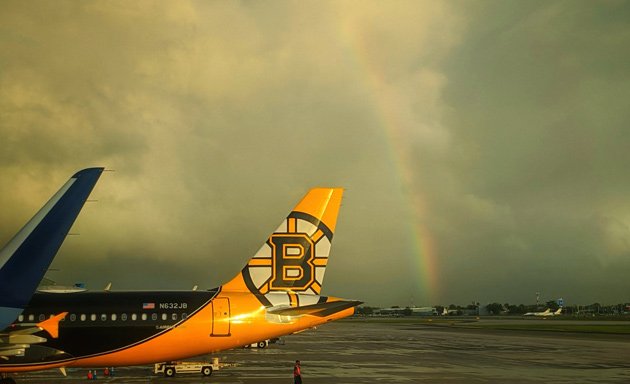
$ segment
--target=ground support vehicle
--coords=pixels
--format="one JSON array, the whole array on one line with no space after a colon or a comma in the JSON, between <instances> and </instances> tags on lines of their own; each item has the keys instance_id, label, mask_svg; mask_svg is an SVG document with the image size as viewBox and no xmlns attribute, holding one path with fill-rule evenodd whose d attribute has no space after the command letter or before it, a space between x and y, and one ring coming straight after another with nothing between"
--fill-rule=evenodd
<instances>
[{"instance_id":1,"label":"ground support vehicle","mask_svg":"<svg viewBox=\"0 0 630 384\"><path fill-rule=\"evenodd\" d=\"M213 371L219 370L220 366L217 358L213 358L211 362L187 361L164 362L155 364L154 369L154 374L163 374L167 377L172 377L177 374L188 373L200 373L204 376L210 376Z\"/></svg>"}]
</instances>

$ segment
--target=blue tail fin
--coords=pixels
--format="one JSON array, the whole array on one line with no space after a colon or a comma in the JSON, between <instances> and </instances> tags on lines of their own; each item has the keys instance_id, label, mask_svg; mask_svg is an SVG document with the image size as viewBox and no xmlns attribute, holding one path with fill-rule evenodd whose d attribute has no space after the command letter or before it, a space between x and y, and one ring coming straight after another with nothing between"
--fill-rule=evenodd
<instances>
[{"instance_id":1,"label":"blue tail fin","mask_svg":"<svg viewBox=\"0 0 630 384\"><path fill-rule=\"evenodd\" d=\"M89 168L80 171L73 175L61 188L39 211L0 251L0 330L4 329L14 321L28 303L64 240L88 197L103 171L103 168Z\"/></svg>"}]
</instances>

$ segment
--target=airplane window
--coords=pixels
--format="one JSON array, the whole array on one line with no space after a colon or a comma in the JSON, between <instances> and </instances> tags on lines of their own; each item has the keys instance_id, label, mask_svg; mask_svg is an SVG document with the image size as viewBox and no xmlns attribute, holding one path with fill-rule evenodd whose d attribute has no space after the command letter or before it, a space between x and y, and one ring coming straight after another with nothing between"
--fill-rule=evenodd
<instances>
[{"instance_id":1,"label":"airplane window","mask_svg":"<svg viewBox=\"0 0 630 384\"><path fill-rule=\"evenodd\" d=\"M91 314L90 319L91 321L95 321L96 319L96 314Z\"/></svg>"},{"instance_id":2,"label":"airplane window","mask_svg":"<svg viewBox=\"0 0 630 384\"><path fill-rule=\"evenodd\" d=\"M80 316L80 320L83 321L87 320L86 319L86 315L85 314L81 314Z\"/></svg>"},{"instance_id":3,"label":"airplane window","mask_svg":"<svg viewBox=\"0 0 630 384\"><path fill-rule=\"evenodd\" d=\"M106 321L107 319L107 315L105 314L101 314L100 318L102 322L103 321Z\"/></svg>"},{"instance_id":4,"label":"airplane window","mask_svg":"<svg viewBox=\"0 0 630 384\"><path fill-rule=\"evenodd\" d=\"M185 320L187 317L187 313L182 313L182 320Z\"/></svg>"},{"instance_id":5,"label":"airplane window","mask_svg":"<svg viewBox=\"0 0 630 384\"><path fill-rule=\"evenodd\" d=\"M121 316L121 320L124 321L128 320L127 319L127 314L123 313Z\"/></svg>"},{"instance_id":6,"label":"airplane window","mask_svg":"<svg viewBox=\"0 0 630 384\"><path fill-rule=\"evenodd\" d=\"M177 315L178 314L174 313L172 315L172 320L175 321L177 320Z\"/></svg>"},{"instance_id":7,"label":"airplane window","mask_svg":"<svg viewBox=\"0 0 630 384\"><path fill-rule=\"evenodd\" d=\"M167 320L168 316L166 313L163 313L162 316L162 320Z\"/></svg>"},{"instance_id":8,"label":"airplane window","mask_svg":"<svg viewBox=\"0 0 630 384\"><path fill-rule=\"evenodd\" d=\"M32 314L31 315L30 314L28 318L29 320L30 321L34 321L34 315Z\"/></svg>"},{"instance_id":9,"label":"airplane window","mask_svg":"<svg viewBox=\"0 0 630 384\"><path fill-rule=\"evenodd\" d=\"M19 315L18 320L20 322L22 322L24 320L24 316L23 315Z\"/></svg>"},{"instance_id":10,"label":"airplane window","mask_svg":"<svg viewBox=\"0 0 630 384\"><path fill-rule=\"evenodd\" d=\"M153 313L151 317L153 321L157 320L157 314L155 313Z\"/></svg>"},{"instance_id":11,"label":"airplane window","mask_svg":"<svg viewBox=\"0 0 630 384\"><path fill-rule=\"evenodd\" d=\"M41 321L45 320L45 316L44 314L40 314L39 317L39 321Z\"/></svg>"},{"instance_id":12,"label":"airplane window","mask_svg":"<svg viewBox=\"0 0 630 384\"><path fill-rule=\"evenodd\" d=\"M117 316L116 314L112 314L111 316L111 320L114 321L116 321L117 317Z\"/></svg>"},{"instance_id":13,"label":"airplane window","mask_svg":"<svg viewBox=\"0 0 630 384\"><path fill-rule=\"evenodd\" d=\"M132 321L136 321L137 320L137 316L135 313L131 315L131 317Z\"/></svg>"},{"instance_id":14,"label":"airplane window","mask_svg":"<svg viewBox=\"0 0 630 384\"><path fill-rule=\"evenodd\" d=\"M76 319L76 314L71 314L70 317L70 319L73 323Z\"/></svg>"},{"instance_id":15,"label":"airplane window","mask_svg":"<svg viewBox=\"0 0 630 384\"><path fill-rule=\"evenodd\" d=\"M141 315L143 321L146 320L147 320L147 314L145 313L143 313L142 316Z\"/></svg>"}]
</instances>

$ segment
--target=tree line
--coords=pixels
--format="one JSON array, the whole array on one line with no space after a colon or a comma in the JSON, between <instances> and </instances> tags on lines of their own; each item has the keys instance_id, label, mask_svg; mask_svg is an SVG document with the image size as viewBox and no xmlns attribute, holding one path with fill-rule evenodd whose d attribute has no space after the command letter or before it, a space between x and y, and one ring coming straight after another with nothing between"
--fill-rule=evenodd
<instances>
[{"instance_id":1,"label":"tree line","mask_svg":"<svg viewBox=\"0 0 630 384\"><path fill-rule=\"evenodd\" d=\"M436 305L434 307L439 314L443 314L445 308L449 314L456 315L460 315L468 313L475 310L479 313L494 315L524 315L525 313L543 311L547 309L555 311L560 307L554 299L541 304L518 304L500 303L496 302L483 305L476 303L465 305L459 305L451 304L447 306ZM603 305L599 303L594 303L587 305L573 305L563 306L563 314L568 315L626 315L630 314L630 303L622 303L610 305ZM378 312L381 308L369 306L361 306L356 309L356 314L363 315L371 315ZM393 306L389 308L401 308L400 314L408 316L413 312L410 307Z\"/></svg>"}]
</instances>

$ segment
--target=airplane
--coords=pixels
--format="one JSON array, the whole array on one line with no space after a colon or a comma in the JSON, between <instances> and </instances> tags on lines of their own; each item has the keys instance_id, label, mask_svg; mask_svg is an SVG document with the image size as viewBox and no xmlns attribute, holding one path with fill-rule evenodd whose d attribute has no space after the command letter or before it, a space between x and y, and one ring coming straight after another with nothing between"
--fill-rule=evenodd
<instances>
[{"instance_id":1,"label":"airplane","mask_svg":"<svg viewBox=\"0 0 630 384\"><path fill-rule=\"evenodd\" d=\"M442 316L449 316L458 315L460 311L456 309L449 309L446 307L444 307L442 312L441 315Z\"/></svg>"},{"instance_id":2,"label":"airplane","mask_svg":"<svg viewBox=\"0 0 630 384\"><path fill-rule=\"evenodd\" d=\"M325 271L343 192L342 188L315 188L310 190L268 238L240 272L225 284L211 290L163 291L90 291L67 293L35 293L14 327L30 327L36 321L42 321L61 312L67 315L59 324L57 337L23 348L22 353L0 358L0 372L21 372L54 368L79 367L104 367L152 364L167 361L173 361L233 348L302 331L335 320L350 316L361 302L320 295Z\"/></svg>"},{"instance_id":3,"label":"airplane","mask_svg":"<svg viewBox=\"0 0 630 384\"><path fill-rule=\"evenodd\" d=\"M26 306L59 249L74 222L88 197L103 171L103 168L88 168L75 173L7 244L0 251L0 330L5 329L15 321ZM0 341L0 356L2 356L3 345Z\"/></svg>"},{"instance_id":4,"label":"airplane","mask_svg":"<svg viewBox=\"0 0 630 384\"><path fill-rule=\"evenodd\" d=\"M548 308L543 312L529 312L524 314L524 316L530 316L545 317L556 316L561 315L562 310L561 306L559 309L554 312L552 312L550 308Z\"/></svg>"}]
</instances>

